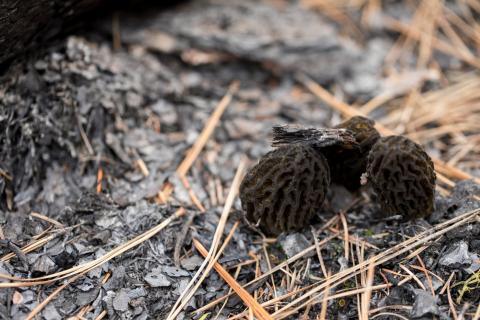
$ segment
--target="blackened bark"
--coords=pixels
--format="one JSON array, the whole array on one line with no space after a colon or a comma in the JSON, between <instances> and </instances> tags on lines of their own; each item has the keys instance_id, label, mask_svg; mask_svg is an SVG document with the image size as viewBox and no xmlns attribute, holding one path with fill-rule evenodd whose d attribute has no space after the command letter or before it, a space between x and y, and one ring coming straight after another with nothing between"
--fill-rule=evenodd
<instances>
[{"instance_id":1,"label":"blackened bark","mask_svg":"<svg viewBox=\"0 0 480 320\"><path fill-rule=\"evenodd\" d=\"M0 64L4 64L14 59L29 49L35 48L39 45L69 31L76 23L81 15L96 8L107 0L2 0L0 3Z\"/></svg>"}]
</instances>

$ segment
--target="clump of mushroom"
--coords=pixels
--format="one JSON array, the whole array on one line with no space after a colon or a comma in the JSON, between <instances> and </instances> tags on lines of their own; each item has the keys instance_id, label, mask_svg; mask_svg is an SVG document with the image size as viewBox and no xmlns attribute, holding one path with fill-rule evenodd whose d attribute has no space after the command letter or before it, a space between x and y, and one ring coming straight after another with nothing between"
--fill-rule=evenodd
<instances>
[{"instance_id":1,"label":"clump of mushroom","mask_svg":"<svg viewBox=\"0 0 480 320\"><path fill-rule=\"evenodd\" d=\"M425 217L433 213L436 175L432 161L420 145L403 136L381 137L374 126L374 121L364 117L354 117L330 129L274 127L273 145L279 147L265 155L247 174L240 187L240 198L248 220L259 225L262 231L269 235L277 235L282 232L296 230L304 227L321 208L329 188L331 181L342 185L351 190L356 190L363 184L369 184L377 196L385 216L401 215L406 219Z\"/></svg>"}]
</instances>

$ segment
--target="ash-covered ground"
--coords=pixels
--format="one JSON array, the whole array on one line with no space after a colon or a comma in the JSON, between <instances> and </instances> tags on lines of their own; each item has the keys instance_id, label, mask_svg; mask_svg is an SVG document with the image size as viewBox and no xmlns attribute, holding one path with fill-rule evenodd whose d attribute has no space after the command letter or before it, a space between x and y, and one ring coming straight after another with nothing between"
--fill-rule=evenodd
<instances>
[{"instance_id":1,"label":"ash-covered ground","mask_svg":"<svg viewBox=\"0 0 480 320\"><path fill-rule=\"evenodd\" d=\"M305 73L347 101L367 101L379 93L383 79L381 65L395 38L380 29L365 34L361 44L343 36L341 27L295 2L205 1L188 3L162 11L145 14L119 13L122 47L112 50L111 20L97 22L91 31L70 36L59 45L37 54L36 58L11 67L3 76L0 87L0 221L5 239L0 250L2 256L35 240L38 235L54 235L44 246L25 255L1 260L0 273L20 277L36 277L60 271L92 260L158 224L183 206L188 214L171 223L158 235L81 277L66 288L42 310L37 319L59 319L76 315L86 306L91 306L83 317L93 320L105 310L110 319L164 319L204 258L192 247L192 235L209 247L235 171L244 156L253 162L270 150L272 125L292 123L316 127L328 127L342 121L340 114L326 106L295 80L298 73ZM365 189L355 194L335 185L322 210L311 223L320 240L335 233L330 229L319 229L339 211L345 212L351 234L367 241L366 256L375 254L443 221L480 207L473 195L480 195L480 186L471 181L461 181L455 186L449 196L437 196L435 213L429 218L404 223L383 217ZM444 281L455 271L455 283L465 280L480 268L480 225L476 222L451 231L427 247L421 254L425 267ZM268 270L264 247L266 245L271 263L275 265L314 243L310 226L298 233L282 236L275 242L265 242L258 230L243 221L219 261L232 275L239 263L256 258L262 273ZM445 283L433 276L434 297L423 271L411 269L427 289L423 290L414 280L372 294L371 309L392 305L405 306L394 311L408 318L451 319L446 292L439 294ZM176 169L200 133L206 121L233 81L239 81L240 86L210 139L187 175L192 189L206 210L202 213L192 202L189 192L175 174ZM1 289L0 315L5 319L22 319L59 286L61 282L43 286ZM213 270L179 318L200 318L203 314L191 315L192 311L228 293L229 287ZM294 285L303 286L316 282L323 275L316 255L309 255L290 265L289 272L303 272ZM334 273L347 267L341 237L333 239L321 248L325 266ZM330 302L328 311L329 319L357 319L357 298L353 296ZM479 287L466 293L457 307L469 318L475 311L480 299ZM246 310L244 304L236 297L230 299L218 318L223 319ZM183 242L178 266L174 258L174 247L182 236L182 228L193 215L193 221ZM241 268L237 278L240 284L256 278L254 262ZM169 204L160 204L158 193L168 181L175 187ZM287 292L287 286L282 284L285 273L277 272L274 277L279 295ZM30 215L35 211L64 224L64 229ZM383 264L382 268L402 273L398 259ZM263 288L261 299L268 300L269 278L251 290ZM393 3L386 10L398 16L410 14ZM241 203L237 198L231 216L242 217ZM312 306L308 315L314 320L321 307L320 303ZM386 280L396 284L402 279L385 272ZM220 304L209 311L209 319L216 318ZM99 169L103 172L100 194L97 180ZM401 263L419 265L414 257ZM446 67L457 62L442 57ZM453 287L452 294L457 299L459 287ZM232 227L233 217L227 224L226 231ZM148 172L138 166L143 160ZM356 283L345 283L342 290ZM112 276L102 283L107 272Z\"/></svg>"}]
</instances>

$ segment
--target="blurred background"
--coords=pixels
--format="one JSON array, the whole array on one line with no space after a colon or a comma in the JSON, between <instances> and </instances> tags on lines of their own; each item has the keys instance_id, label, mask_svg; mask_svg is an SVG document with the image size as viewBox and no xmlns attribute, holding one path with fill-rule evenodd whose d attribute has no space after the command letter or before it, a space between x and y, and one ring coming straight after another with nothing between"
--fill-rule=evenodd
<instances>
[{"instance_id":1,"label":"blurred background","mask_svg":"<svg viewBox=\"0 0 480 320\"><path fill-rule=\"evenodd\" d=\"M202 259L192 251L191 236L184 235L192 228L206 244L213 236L237 167L244 160L250 165L271 149L271 127L280 124L297 124L309 127L330 127L357 114L374 118L382 135L403 134L422 144L435 161L438 187L437 212L421 225L391 225L376 221L373 227L368 222L375 209L365 194L353 194L343 189L328 198L325 214L348 213L350 232L362 235L383 250L413 234L408 231L426 228L479 207L480 144L480 1L474 0L383 1L379 0L201 0L161 2L84 0L72 1L23 1L5 0L0 3L0 205L1 239L10 239L21 247L33 242L44 250L28 256L29 272L38 275L49 274L95 258L163 220L177 208L186 207L192 219L169 225L160 236L121 259L85 276L79 285L65 290L43 313L47 319L86 314L93 319L103 313L115 317L128 310L137 316L165 318ZM255 263L239 271L239 282L255 278L267 244L250 228L243 225L221 263L230 268L255 257ZM479 231L471 227L438 242L436 252L426 257L427 267L445 281L452 271L439 268L436 262L453 241L466 241L459 247L473 266L470 254L480 254ZM13 292L0 294L5 318L25 318L37 304L34 290L18 287L23 302L11 304ZM188 307L192 309L229 292L222 279L213 277ZM479 298L477 289L454 294L457 309L472 315ZM404 317L422 316L431 312L414 308L414 287L390 304L405 303ZM324 252L327 266L339 271L342 241L341 237ZM147 291L137 304L113 304L114 297L123 297L140 282ZM71 233L53 232L60 227L31 216L33 211L72 227ZM277 283L294 287L296 270L277 275ZM27 272L19 259L5 266L5 273L16 275ZM189 259L182 272L155 268L180 264L180 257ZM344 305L334 304L336 316L355 317ZM224 315L243 312L240 301L226 307ZM118 275L111 287L99 289L111 274ZM301 278L312 282L320 276L318 262L311 262L317 278ZM466 280L469 273L460 267L459 280ZM440 305L449 312L444 289ZM299 268L306 271L308 258L303 257ZM327 222L321 212L314 226ZM331 235L331 229L318 228L322 236ZM240 202L234 202L234 212L241 213ZM270 290L258 293L267 300ZM13 256L3 256L1 261L8 262ZM181 238L183 223L187 225Z\"/></svg>"}]
</instances>

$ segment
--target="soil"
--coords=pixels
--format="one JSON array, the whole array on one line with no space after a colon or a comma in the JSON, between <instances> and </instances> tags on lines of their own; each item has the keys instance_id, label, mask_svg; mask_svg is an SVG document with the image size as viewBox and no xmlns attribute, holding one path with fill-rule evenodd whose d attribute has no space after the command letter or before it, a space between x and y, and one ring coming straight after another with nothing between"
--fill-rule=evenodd
<instances>
[{"instance_id":1,"label":"soil","mask_svg":"<svg viewBox=\"0 0 480 320\"><path fill-rule=\"evenodd\" d=\"M109 319L165 319L204 258L192 246L192 236L209 248L238 164L246 157L251 165L270 150L272 126L297 123L307 127L331 127L342 121L341 115L317 99L295 79L298 74L305 73L347 102L364 103L378 94L384 79L380 68L396 36L381 29L362 32L364 39L345 38L342 26L296 2L199 0L152 12L116 12L121 34L121 46L112 42L112 19L104 16L87 31L71 35L60 42L7 69L0 84L0 223L4 234L0 249L1 257L41 237L52 236L41 248L0 261L0 273L18 277L37 277L60 271L93 260L163 221L182 206L187 213L172 222L156 236L82 276L65 288L43 309L36 319L60 319L82 314L87 319L95 319L105 310ZM259 262L243 265L236 279L241 285L295 254L314 243L312 228L320 241L334 233L323 225L342 211L346 216L350 233L368 242L365 257L381 252L437 224L480 207L480 186L471 180L458 182L448 196L436 195L436 211L428 218L405 222L383 217L366 187L356 193L334 185L323 208L315 215L311 225L296 233L282 235L275 241L266 241L257 228L244 220L240 200L236 199L226 227L227 233L239 216L241 223L219 261L233 276L239 263L255 258ZM480 227L478 220L443 235L421 252L421 263L415 256L388 261L381 268L405 274L399 265L422 265L438 277L432 277L434 296L424 272L410 267L423 288L415 280L372 293L370 309L400 305L405 306L394 311L407 318L451 319L448 297L442 286L454 271L454 283L461 283L480 269ZM221 311L221 303L204 313L192 314L194 310L228 293L230 288L213 270L177 319L224 319L244 311L246 305L234 295ZM23 319L63 282L48 285L2 289L0 293L0 316L5 319ZM260 301L271 300L271 281L275 279L278 296L294 287L312 284L324 276L317 255L308 255L290 265L286 272L301 274L287 287L282 271L249 290L257 292ZM175 172L232 82L241 84L209 140L187 175L191 189L187 190ZM326 268L334 274L352 264L344 259L343 238L331 239L321 250ZM329 319L357 319L357 296L350 296L329 302ZM470 318L480 301L479 285L465 294L457 308ZM175 188L169 202L163 204L157 193L168 183ZM406 18L412 14L390 1L385 10ZM386 271L374 281L397 283L402 279ZM322 303L312 304L307 316L313 320L320 312ZM35 212L62 223L63 228L30 214ZM454 58L444 56L445 65L459 65ZM173 255L178 242L181 247L179 262ZM348 282L332 291L354 287L356 283ZM205 211L191 200L192 189ZM451 288L453 299L458 298L460 286ZM372 117L379 117L384 112L380 107Z\"/></svg>"}]
</instances>

